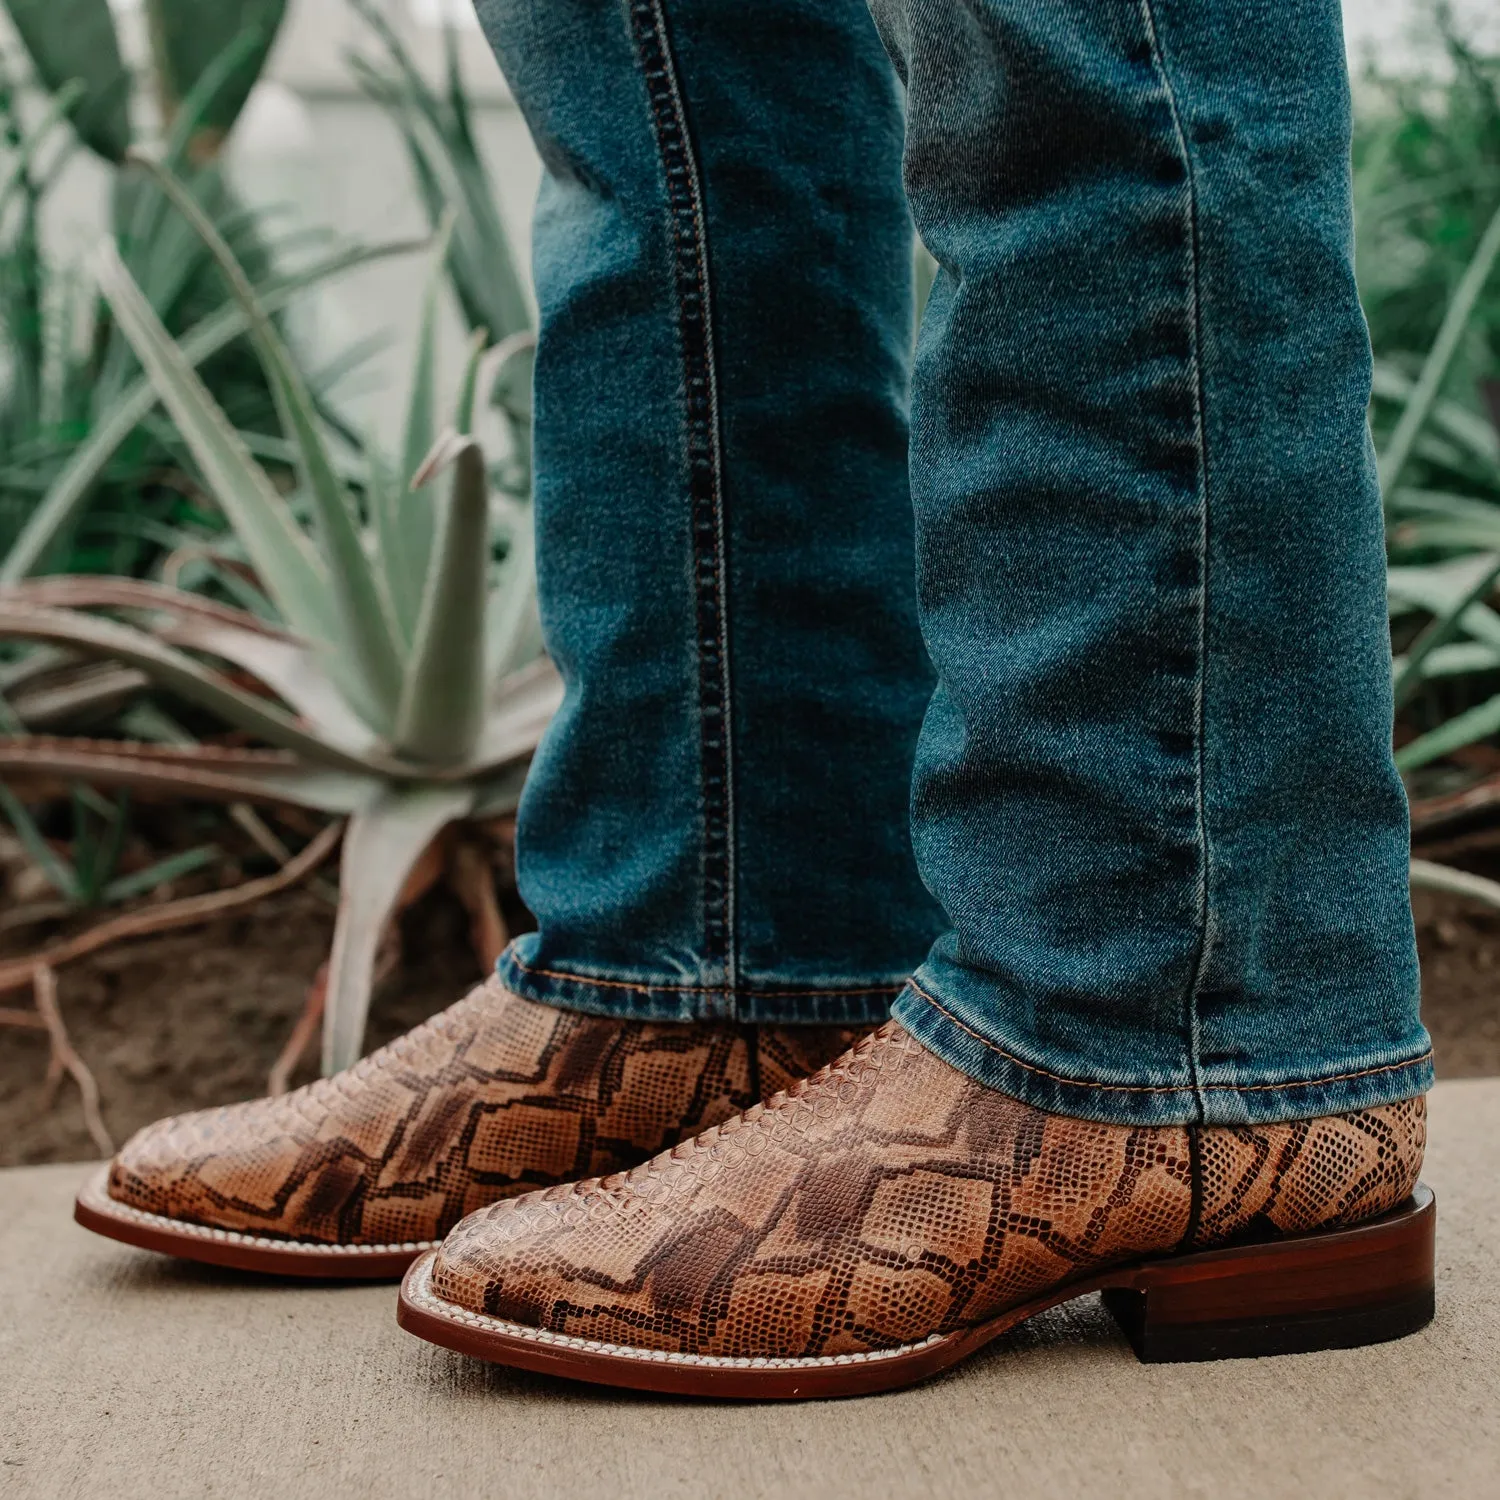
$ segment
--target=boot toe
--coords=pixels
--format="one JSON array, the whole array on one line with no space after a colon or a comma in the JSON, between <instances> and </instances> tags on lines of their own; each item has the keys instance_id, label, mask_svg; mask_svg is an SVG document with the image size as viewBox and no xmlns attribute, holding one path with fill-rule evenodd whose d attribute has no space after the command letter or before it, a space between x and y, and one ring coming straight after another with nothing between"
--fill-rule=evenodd
<instances>
[{"instance_id":1,"label":"boot toe","mask_svg":"<svg viewBox=\"0 0 1500 1500\"><path fill-rule=\"evenodd\" d=\"M230 1219L218 1212L210 1182L232 1187L233 1179L254 1176L256 1158L265 1154L256 1131L246 1129L251 1106L242 1105L172 1116L145 1127L129 1139L109 1164L107 1196L123 1206L159 1217L216 1226L221 1217L227 1227Z\"/></svg>"},{"instance_id":2,"label":"boot toe","mask_svg":"<svg viewBox=\"0 0 1500 1500\"><path fill-rule=\"evenodd\" d=\"M549 1312L563 1296L569 1275L556 1251L558 1239L587 1215L585 1192L593 1184L583 1183L546 1189L507 1199L467 1216L447 1235L434 1260L431 1289L440 1299L468 1312L480 1313L539 1328L550 1326Z\"/></svg>"}]
</instances>

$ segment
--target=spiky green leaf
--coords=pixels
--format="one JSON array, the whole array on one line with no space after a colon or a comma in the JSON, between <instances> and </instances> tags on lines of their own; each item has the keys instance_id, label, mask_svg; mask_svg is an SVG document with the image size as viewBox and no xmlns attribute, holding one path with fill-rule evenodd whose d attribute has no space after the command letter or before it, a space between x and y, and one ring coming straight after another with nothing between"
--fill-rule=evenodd
<instances>
[{"instance_id":1,"label":"spiky green leaf","mask_svg":"<svg viewBox=\"0 0 1500 1500\"><path fill-rule=\"evenodd\" d=\"M236 727L266 739L271 744L303 755L314 764L377 774L401 774L400 766L367 753L364 744L341 745L308 729L268 701L241 690L224 676L141 630L113 621L70 611L0 602L0 638L48 643L138 668L185 700L217 714Z\"/></svg>"},{"instance_id":2,"label":"spiky green leaf","mask_svg":"<svg viewBox=\"0 0 1500 1500\"><path fill-rule=\"evenodd\" d=\"M440 520L398 717L395 744L398 752L415 760L442 765L459 764L471 753L478 739L484 714L486 594L490 568L488 486L482 451L472 439L461 439L445 454L444 467L452 466L452 484L445 503L440 506ZM419 481L432 471L425 469L418 474Z\"/></svg>"},{"instance_id":3,"label":"spiky green leaf","mask_svg":"<svg viewBox=\"0 0 1500 1500\"><path fill-rule=\"evenodd\" d=\"M352 1066L362 1052L376 956L381 934L419 857L447 824L467 816L474 804L474 790L468 785L391 790L351 818L344 843L339 910L328 971L322 1063L325 1076Z\"/></svg>"},{"instance_id":4,"label":"spiky green leaf","mask_svg":"<svg viewBox=\"0 0 1500 1500\"><path fill-rule=\"evenodd\" d=\"M1439 395L1455 355L1467 331L1478 300L1500 257L1500 208L1496 209L1450 302L1439 330L1411 395L1380 459L1380 475L1384 488L1393 489L1401 477Z\"/></svg>"},{"instance_id":5,"label":"spiky green leaf","mask_svg":"<svg viewBox=\"0 0 1500 1500\"><path fill-rule=\"evenodd\" d=\"M380 717L379 728L387 732L396 711L402 686L403 666L400 644L354 518L353 507L323 442L315 409L298 368L230 248L189 190L158 162L139 157L210 251L244 313L274 393L283 424L298 444L307 491L315 509L318 535L326 556L326 572L340 623L340 644L351 653Z\"/></svg>"},{"instance_id":6,"label":"spiky green leaf","mask_svg":"<svg viewBox=\"0 0 1500 1500\"><path fill-rule=\"evenodd\" d=\"M297 634L331 644L339 638L329 607L331 584L327 571L293 518L285 502L256 463L183 354L158 319L123 264L112 242L106 241L97 255L96 271L100 289L197 462L278 609Z\"/></svg>"},{"instance_id":7,"label":"spiky green leaf","mask_svg":"<svg viewBox=\"0 0 1500 1500\"><path fill-rule=\"evenodd\" d=\"M134 381L96 422L87 439L76 448L0 564L0 583L13 583L40 567L57 538L74 523L116 452L160 400L157 389L148 376ZM267 284L259 293L262 305L270 314L280 310L301 292L366 263L418 249L418 242L404 241L375 246L340 250L298 273ZM176 347L190 368L196 368L245 333L248 319L238 306L228 306L200 322ZM332 630L332 616L327 614L327 627Z\"/></svg>"},{"instance_id":8,"label":"spiky green leaf","mask_svg":"<svg viewBox=\"0 0 1500 1500\"><path fill-rule=\"evenodd\" d=\"M122 59L109 0L6 0L7 8L42 84L54 94L76 79L86 92L72 119L80 137L94 152L115 163L123 160L132 140L130 113L132 78Z\"/></svg>"},{"instance_id":9,"label":"spiky green leaf","mask_svg":"<svg viewBox=\"0 0 1500 1500\"><path fill-rule=\"evenodd\" d=\"M407 641L415 640L437 527L437 496L432 489L412 483L438 436L437 393L437 335L441 296L454 223L450 214L439 231L436 251L424 292L416 355L408 398L399 471L401 483L394 513L395 531L391 546L381 552L389 591Z\"/></svg>"},{"instance_id":10,"label":"spiky green leaf","mask_svg":"<svg viewBox=\"0 0 1500 1500\"><path fill-rule=\"evenodd\" d=\"M158 86L165 118L172 122L206 71L231 48L236 50L235 64L195 122L194 156L199 159L215 150L233 126L263 70L285 15L288 0L182 0L146 0L146 13Z\"/></svg>"}]
</instances>

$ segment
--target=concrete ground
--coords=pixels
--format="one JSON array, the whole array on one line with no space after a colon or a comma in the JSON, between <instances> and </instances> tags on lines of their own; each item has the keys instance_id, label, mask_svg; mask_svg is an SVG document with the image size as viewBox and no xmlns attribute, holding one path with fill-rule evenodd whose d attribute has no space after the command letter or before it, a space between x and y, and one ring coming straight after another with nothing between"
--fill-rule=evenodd
<instances>
[{"instance_id":1,"label":"concrete ground","mask_svg":"<svg viewBox=\"0 0 1500 1500\"><path fill-rule=\"evenodd\" d=\"M143 1500L256 1497L380 1500L436 1495L638 1500L678 1497L953 1497L1317 1497L1500 1496L1500 1080L1446 1082L1435 1091L1427 1172L1439 1202L1439 1318L1429 1330L1403 1342L1360 1351L1194 1366L1141 1367L1093 1298L1056 1311L923 1388L859 1401L774 1407L714 1406L601 1392L488 1367L421 1343L396 1329L390 1288L280 1284L176 1263L92 1237L69 1221L70 1198L85 1169L53 1166L0 1172L0 1498Z\"/></svg>"}]
</instances>

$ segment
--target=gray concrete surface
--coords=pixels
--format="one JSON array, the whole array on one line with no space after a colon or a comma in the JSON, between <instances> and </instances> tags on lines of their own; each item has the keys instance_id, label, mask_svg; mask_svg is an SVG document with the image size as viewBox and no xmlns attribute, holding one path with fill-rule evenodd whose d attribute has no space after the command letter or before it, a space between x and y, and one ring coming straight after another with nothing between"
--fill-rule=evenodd
<instances>
[{"instance_id":1,"label":"gray concrete surface","mask_svg":"<svg viewBox=\"0 0 1500 1500\"><path fill-rule=\"evenodd\" d=\"M1062 1496L1153 1497L1484 1497L1500 1495L1500 1161L1500 1080L1446 1083L1435 1092L1428 1178L1439 1196L1441 1289L1437 1324L1409 1341L1367 1350L1202 1366L1140 1367L1092 1298L1058 1311L925 1388L860 1401L787 1407L711 1406L598 1392L493 1369L420 1343L396 1329L391 1288L291 1286L176 1264L86 1235L67 1218L78 1166L0 1172L0 1497L197 1500L201 1497L568 1497L902 1497Z\"/></svg>"}]
</instances>

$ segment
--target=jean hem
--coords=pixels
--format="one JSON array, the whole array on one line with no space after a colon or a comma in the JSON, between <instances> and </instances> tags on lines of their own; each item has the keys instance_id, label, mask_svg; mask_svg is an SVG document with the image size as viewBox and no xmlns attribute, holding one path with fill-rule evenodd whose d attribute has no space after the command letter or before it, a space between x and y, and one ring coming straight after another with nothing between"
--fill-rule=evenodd
<instances>
[{"instance_id":1,"label":"jean hem","mask_svg":"<svg viewBox=\"0 0 1500 1500\"><path fill-rule=\"evenodd\" d=\"M985 1034L920 986L911 983L896 1000L891 1013L929 1051L986 1086L1048 1112L1115 1125L1251 1125L1343 1114L1393 1103L1426 1092L1434 1082L1431 1047L1413 1057L1344 1060L1315 1078L1221 1078L1208 1071L1195 1080L1185 1064L1180 1077L1140 1082L1079 1078L1022 1056L1023 1049Z\"/></svg>"},{"instance_id":2,"label":"jean hem","mask_svg":"<svg viewBox=\"0 0 1500 1500\"><path fill-rule=\"evenodd\" d=\"M501 983L511 992L530 1001L589 1014L639 1021L698 1023L709 1021L786 1025L876 1025L889 1018L891 1002L902 992L906 981L833 984L817 987L784 986L773 981L734 987L684 983L665 979L587 975L527 963L511 946L501 955L496 969Z\"/></svg>"}]
</instances>

